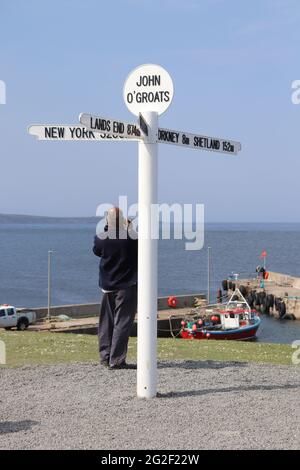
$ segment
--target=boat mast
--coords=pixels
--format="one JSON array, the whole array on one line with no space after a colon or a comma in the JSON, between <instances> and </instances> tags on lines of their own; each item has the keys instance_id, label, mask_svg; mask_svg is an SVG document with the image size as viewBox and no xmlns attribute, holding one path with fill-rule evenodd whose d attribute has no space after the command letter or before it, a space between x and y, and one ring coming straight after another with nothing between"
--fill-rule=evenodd
<instances>
[{"instance_id":1,"label":"boat mast","mask_svg":"<svg viewBox=\"0 0 300 470\"><path fill-rule=\"evenodd\" d=\"M207 258L207 304L210 304L210 293L211 275L211 262L210 258L211 254L211 247L208 247Z\"/></svg>"}]
</instances>

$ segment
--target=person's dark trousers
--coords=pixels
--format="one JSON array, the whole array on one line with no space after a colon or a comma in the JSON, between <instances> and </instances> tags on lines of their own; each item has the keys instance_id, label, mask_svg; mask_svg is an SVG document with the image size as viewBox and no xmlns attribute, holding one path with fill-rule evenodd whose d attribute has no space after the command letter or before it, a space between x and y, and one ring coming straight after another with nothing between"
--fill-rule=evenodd
<instances>
[{"instance_id":1,"label":"person's dark trousers","mask_svg":"<svg viewBox=\"0 0 300 470\"><path fill-rule=\"evenodd\" d=\"M100 360L108 363L112 366L118 365L125 362L127 352L129 336L134 320L137 309L137 286L135 285L125 289L103 294L100 311L98 336L99 340L99 346Z\"/></svg>"}]
</instances>

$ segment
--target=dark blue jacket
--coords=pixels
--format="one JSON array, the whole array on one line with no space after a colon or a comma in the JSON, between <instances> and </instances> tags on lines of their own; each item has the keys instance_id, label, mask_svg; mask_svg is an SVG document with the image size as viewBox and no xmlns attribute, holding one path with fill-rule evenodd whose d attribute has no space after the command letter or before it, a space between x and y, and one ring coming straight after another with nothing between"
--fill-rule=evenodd
<instances>
[{"instance_id":1,"label":"dark blue jacket","mask_svg":"<svg viewBox=\"0 0 300 470\"><path fill-rule=\"evenodd\" d=\"M95 235L93 251L96 256L101 257L99 269L99 286L106 291L111 291L125 289L137 283L137 269L138 247L138 239L132 239L129 235L123 239L118 236L114 238L109 237L110 233L108 230L106 239L102 239Z\"/></svg>"}]
</instances>

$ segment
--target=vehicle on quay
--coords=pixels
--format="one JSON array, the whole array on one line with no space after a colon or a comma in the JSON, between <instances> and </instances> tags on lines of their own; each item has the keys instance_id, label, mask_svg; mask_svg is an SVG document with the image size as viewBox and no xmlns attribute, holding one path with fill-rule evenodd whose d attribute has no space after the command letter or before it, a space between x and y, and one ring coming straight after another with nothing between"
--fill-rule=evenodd
<instances>
[{"instance_id":1,"label":"vehicle on quay","mask_svg":"<svg viewBox=\"0 0 300 470\"><path fill-rule=\"evenodd\" d=\"M19 330L22 331L26 330L30 324L34 324L36 320L36 312L26 309L18 309L11 305L7 304L2 304L0 307L0 328L5 328L7 331L15 327Z\"/></svg>"}]
</instances>

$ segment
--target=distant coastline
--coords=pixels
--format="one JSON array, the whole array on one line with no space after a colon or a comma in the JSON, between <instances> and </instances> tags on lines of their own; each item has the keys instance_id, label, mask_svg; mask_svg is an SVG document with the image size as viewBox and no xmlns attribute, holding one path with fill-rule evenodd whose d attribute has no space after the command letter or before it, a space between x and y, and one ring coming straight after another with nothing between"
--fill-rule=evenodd
<instances>
[{"instance_id":1,"label":"distant coastline","mask_svg":"<svg viewBox=\"0 0 300 470\"><path fill-rule=\"evenodd\" d=\"M8 214L0 214L0 224L61 224L90 224L88 223L94 224L99 221L99 217L58 217L40 216L30 215Z\"/></svg>"},{"instance_id":2,"label":"distant coastline","mask_svg":"<svg viewBox=\"0 0 300 470\"><path fill-rule=\"evenodd\" d=\"M101 217L90 216L92 217L74 217L52 216L25 215L23 214L8 214L0 213L0 225L60 225L97 225ZM300 230L300 222L238 222L234 221L218 222L211 222L205 221L205 230L238 230L245 231L243 230L258 231L282 231L286 230L289 231ZM171 225L174 225L172 221Z\"/></svg>"}]
</instances>

